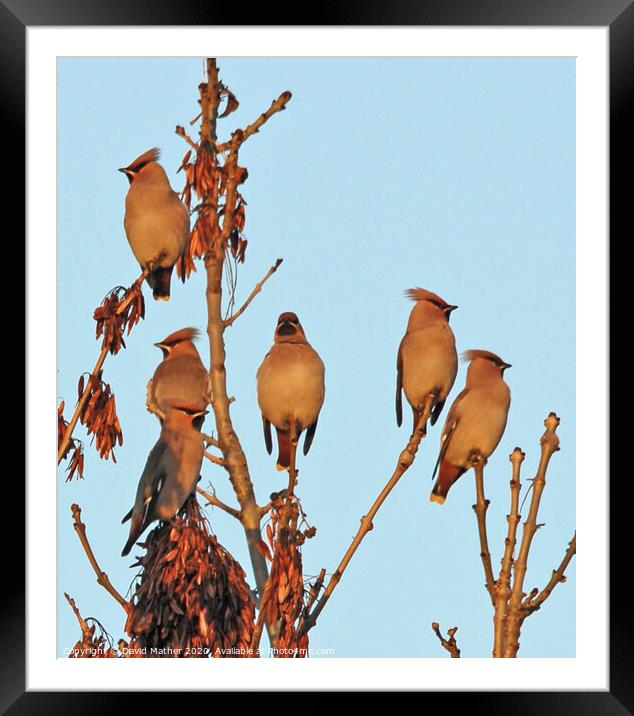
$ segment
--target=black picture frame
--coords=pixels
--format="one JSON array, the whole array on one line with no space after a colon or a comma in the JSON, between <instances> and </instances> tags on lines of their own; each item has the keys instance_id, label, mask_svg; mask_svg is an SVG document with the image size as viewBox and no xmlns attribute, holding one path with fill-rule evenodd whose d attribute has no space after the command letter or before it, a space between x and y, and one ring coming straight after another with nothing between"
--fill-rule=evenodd
<instances>
[{"instance_id":1,"label":"black picture frame","mask_svg":"<svg viewBox=\"0 0 634 716\"><path fill-rule=\"evenodd\" d=\"M619 235L631 234L632 221L626 214L632 202L632 151L631 133L634 65L634 0L436 0L432 1L400 0L389 2L365 1L311 6L303 16L294 9L272 7L269 3L249 8L249 25L440 25L527 26L609 26L610 59L610 229L612 246L619 244ZM0 0L0 49L2 76L0 82L4 120L4 165L11 173L11 189L5 190L4 199L13 216L25 216L14 208L24 203L24 156L25 128L26 28L32 26L133 25L236 25L234 8L196 0L179 4L156 0ZM433 702L454 706L467 696L469 713L540 714L584 714L601 715L634 714L634 670L630 592L623 587L628 565L627 543L618 532L629 523L630 503L617 492L630 476L618 474L610 502L610 665L609 692L478 692L426 693L421 706L434 708ZM2 609L0 613L0 709L11 714L42 713L109 713L139 708L137 693L98 692L25 692L25 573L24 556L14 530L3 552ZM5 471L4 486L5 505L12 506L16 519L25 493L12 471ZM610 301L619 284L611 280ZM160 696L163 709L167 708L167 693ZM25 453L28 462L28 451L37 447L29 444ZM592 535L580 535L581 544Z\"/></svg>"}]
</instances>

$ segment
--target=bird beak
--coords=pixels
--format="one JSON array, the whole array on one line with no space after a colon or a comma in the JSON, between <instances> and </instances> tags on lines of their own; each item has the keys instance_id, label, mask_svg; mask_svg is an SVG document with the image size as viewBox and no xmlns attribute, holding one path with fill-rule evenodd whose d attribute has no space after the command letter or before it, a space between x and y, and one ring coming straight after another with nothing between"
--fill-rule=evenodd
<instances>
[{"instance_id":1,"label":"bird beak","mask_svg":"<svg viewBox=\"0 0 634 716\"><path fill-rule=\"evenodd\" d=\"M458 308L458 306L456 305L450 305L445 308L445 312L449 314Z\"/></svg>"},{"instance_id":2,"label":"bird beak","mask_svg":"<svg viewBox=\"0 0 634 716\"><path fill-rule=\"evenodd\" d=\"M163 343L159 342L153 344L154 346L159 348L161 349L165 349L166 347Z\"/></svg>"},{"instance_id":3,"label":"bird beak","mask_svg":"<svg viewBox=\"0 0 634 716\"><path fill-rule=\"evenodd\" d=\"M128 174L130 173L130 170L126 167L122 168L120 168L117 170L123 173Z\"/></svg>"},{"instance_id":4,"label":"bird beak","mask_svg":"<svg viewBox=\"0 0 634 716\"><path fill-rule=\"evenodd\" d=\"M507 363L504 363L502 367L503 369L503 371L507 369L512 367L512 365Z\"/></svg>"}]
</instances>

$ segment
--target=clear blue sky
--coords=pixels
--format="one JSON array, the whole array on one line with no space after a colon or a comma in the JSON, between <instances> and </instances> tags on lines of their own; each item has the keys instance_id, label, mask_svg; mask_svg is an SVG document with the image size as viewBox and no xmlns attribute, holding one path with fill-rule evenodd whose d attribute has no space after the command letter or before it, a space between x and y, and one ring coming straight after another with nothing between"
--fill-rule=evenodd
<instances>
[{"instance_id":1,"label":"clear blue sky","mask_svg":"<svg viewBox=\"0 0 634 716\"><path fill-rule=\"evenodd\" d=\"M294 92L290 104L243 147L240 162L250 170L246 185L248 255L238 274L239 303L279 255L285 263L226 336L228 381L234 424L246 452L260 505L285 484L264 447L255 389L255 372L270 345L277 316L283 309L297 311L308 337L326 364L326 398L311 453L300 461L299 496L318 535L304 547L305 576L335 569L367 509L387 480L408 437L410 420L399 431L394 416L395 359L411 306L402 290L423 285L459 307L451 319L459 351L485 347L514 365L506 374L513 395L507 430L486 471L490 543L495 571L499 566L509 504L510 452L517 444L525 450L524 489L536 468L544 418L551 409L561 415L561 451L553 458L539 520L546 523L535 538L525 586L543 586L562 557L575 528L575 59L219 59L220 75L241 101L238 111L219 124L221 137L253 120L285 89ZM79 374L92 368L98 352L91 312L111 287L130 284L140 273L123 233L123 202L129 184L116 170L152 146L162 147L162 162L177 191L184 179L175 173L187 146L173 131L197 115L197 86L202 78L202 59L73 59L58 60L58 395L72 412ZM485 589L476 531L472 472L460 479L443 507L428 502L442 419L427 435L415 463L382 508L311 635L311 647L333 649L336 657L445 657L429 625L457 626L463 657L489 657L492 647L492 613ZM162 355L152 344L182 326L206 326L203 270L185 285L174 282L170 304L154 302L146 288L146 317L127 340L128 348L106 362L104 377L115 393L125 441L114 463L100 461L87 440L85 480L66 484L61 470L58 479L58 653L76 642L80 630L62 594L68 590L84 615L97 617L116 640L123 635L124 612L97 583L72 527L69 504L79 502L95 554L115 586L124 594L135 573L119 555L129 529L119 523L131 505L142 468L159 432L157 420L145 410L145 386ZM564 585L524 624L520 657L575 656L575 561ZM219 510L207 511L216 536L251 573L242 530L234 520ZM205 461L202 482L230 504L236 504L225 471ZM464 386L465 365L461 365L450 401ZM198 348L207 363L208 345L204 332Z\"/></svg>"}]
</instances>

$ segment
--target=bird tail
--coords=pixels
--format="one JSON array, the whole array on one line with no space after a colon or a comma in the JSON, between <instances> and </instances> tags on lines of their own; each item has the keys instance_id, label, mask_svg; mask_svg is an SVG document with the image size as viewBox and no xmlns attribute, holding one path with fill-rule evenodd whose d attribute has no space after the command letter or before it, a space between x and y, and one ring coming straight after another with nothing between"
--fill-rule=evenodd
<instances>
[{"instance_id":1,"label":"bird tail","mask_svg":"<svg viewBox=\"0 0 634 716\"><path fill-rule=\"evenodd\" d=\"M130 551L134 545L137 539L138 535L136 534L132 534L128 537L128 541L125 543L125 547L121 551L121 557L127 557L130 553Z\"/></svg>"},{"instance_id":2,"label":"bird tail","mask_svg":"<svg viewBox=\"0 0 634 716\"><path fill-rule=\"evenodd\" d=\"M276 467L278 471L288 470L290 466L290 451L291 447L290 440L290 431L284 431L276 428L278 443L278 455Z\"/></svg>"},{"instance_id":3,"label":"bird tail","mask_svg":"<svg viewBox=\"0 0 634 716\"><path fill-rule=\"evenodd\" d=\"M169 301L170 295L170 286L173 267L171 266L166 268L158 268L150 272L147 278L148 283L153 290L153 296L155 300L162 300Z\"/></svg>"},{"instance_id":4,"label":"bird tail","mask_svg":"<svg viewBox=\"0 0 634 716\"><path fill-rule=\"evenodd\" d=\"M127 556L135 543L144 529L143 520L140 514L134 515L133 513L130 529L129 537L121 553L122 558L123 557ZM127 518L127 514L125 519Z\"/></svg>"},{"instance_id":5,"label":"bird tail","mask_svg":"<svg viewBox=\"0 0 634 716\"><path fill-rule=\"evenodd\" d=\"M440 462L440 468L439 475L430 494L430 501L442 504L444 503L451 487L465 471L465 467L456 466L444 459Z\"/></svg>"}]
</instances>

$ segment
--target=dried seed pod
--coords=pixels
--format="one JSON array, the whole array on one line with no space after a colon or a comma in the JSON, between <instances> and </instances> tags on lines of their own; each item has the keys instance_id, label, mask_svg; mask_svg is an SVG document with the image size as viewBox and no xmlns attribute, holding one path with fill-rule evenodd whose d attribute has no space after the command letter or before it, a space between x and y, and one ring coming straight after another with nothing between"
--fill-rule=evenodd
<instances>
[{"instance_id":1,"label":"dried seed pod","mask_svg":"<svg viewBox=\"0 0 634 716\"><path fill-rule=\"evenodd\" d=\"M191 497L171 524L161 524L150 533L145 543L146 553L140 560L142 570L126 625L126 631L131 637L131 645L150 656L185 657L220 656L247 656L253 631L255 608L243 569L210 533L195 497Z\"/></svg>"}]
</instances>

